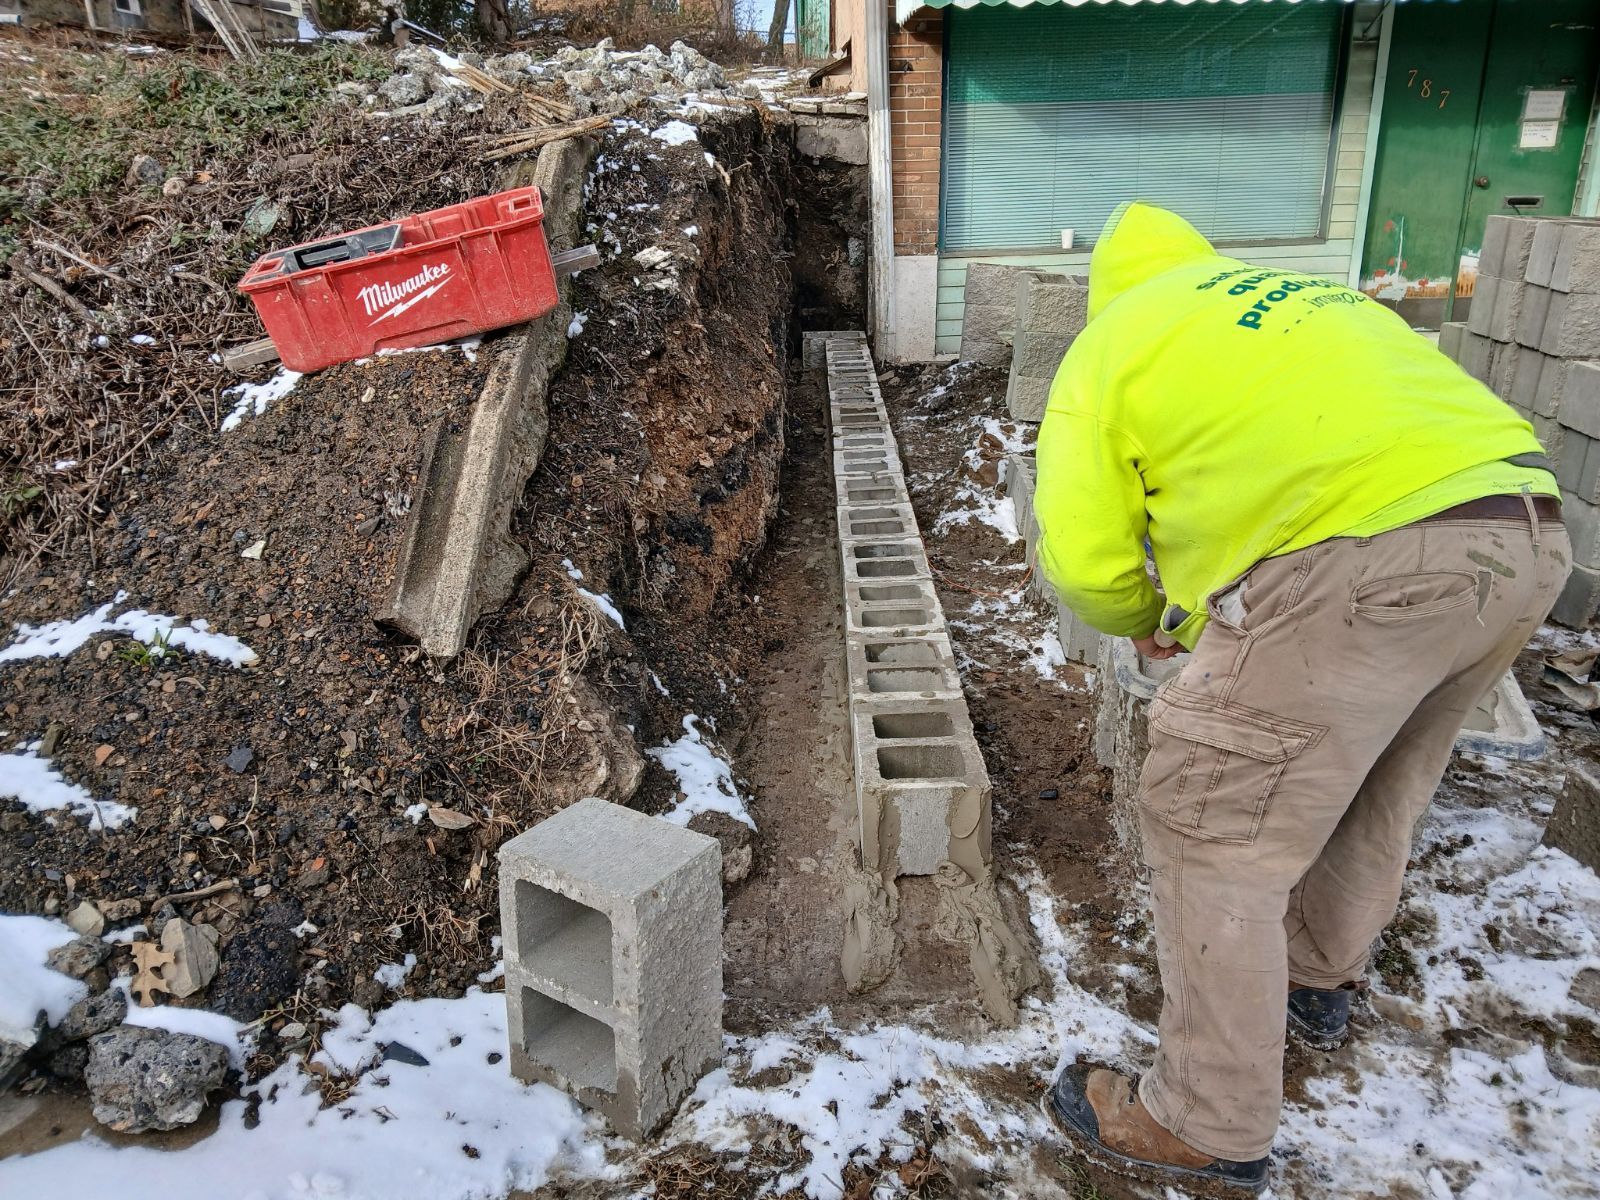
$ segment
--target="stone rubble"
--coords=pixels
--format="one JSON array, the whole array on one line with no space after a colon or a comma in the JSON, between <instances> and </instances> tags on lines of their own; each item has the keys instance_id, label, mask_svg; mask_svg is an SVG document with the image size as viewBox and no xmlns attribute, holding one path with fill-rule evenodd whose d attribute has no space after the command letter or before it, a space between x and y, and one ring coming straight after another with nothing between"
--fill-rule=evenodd
<instances>
[{"instance_id":1,"label":"stone rubble","mask_svg":"<svg viewBox=\"0 0 1600 1200\"><path fill-rule=\"evenodd\" d=\"M563 83L577 116L621 114L652 100L680 101L696 99L727 104L762 97L754 83L729 81L721 67L684 42L676 40L666 52L651 44L638 51L618 50L608 37L592 47L566 47L550 58L538 59L523 51L494 56L466 53L455 60L423 47L408 47L394 53L395 74L376 85L348 81L335 86L334 93L373 109L374 115L431 116L458 105L470 110L482 102L477 92L450 72L450 65L459 62L510 86Z\"/></svg>"}]
</instances>

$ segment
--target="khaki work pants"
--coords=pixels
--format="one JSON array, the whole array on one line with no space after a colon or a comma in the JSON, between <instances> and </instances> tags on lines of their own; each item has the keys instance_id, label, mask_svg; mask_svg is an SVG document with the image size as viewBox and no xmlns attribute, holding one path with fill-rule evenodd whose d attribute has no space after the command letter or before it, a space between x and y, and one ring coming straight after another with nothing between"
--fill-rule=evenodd
<instances>
[{"instance_id":1,"label":"khaki work pants","mask_svg":"<svg viewBox=\"0 0 1600 1200\"><path fill-rule=\"evenodd\" d=\"M1424 522L1370 538L1335 539L1262 563L1208 602L1210 621L1189 664L1155 697L1150 710L1150 748L1137 791L1143 852L1151 877L1156 943L1164 994L1155 1064L1140 1082L1140 1098L1157 1121L1195 1149L1229 1160L1252 1160L1268 1153L1280 1118L1287 985L1333 988L1364 975L1370 944L1394 915L1415 823L1433 796L1465 718L1513 662L1551 608L1569 569L1570 541L1559 521L1497 518Z\"/></svg>"}]
</instances>

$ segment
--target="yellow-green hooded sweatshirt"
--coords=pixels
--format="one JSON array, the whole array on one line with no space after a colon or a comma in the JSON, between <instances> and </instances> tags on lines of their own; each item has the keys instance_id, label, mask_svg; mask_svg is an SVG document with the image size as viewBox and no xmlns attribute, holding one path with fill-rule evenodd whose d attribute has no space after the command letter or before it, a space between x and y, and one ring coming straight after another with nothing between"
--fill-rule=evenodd
<instances>
[{"instance_id":1,"label":"yellow-green hooded sweatshirt","mask_svg":"<svg viewBox=\"0 0 1600 1200\"><path fill-rule=\"evenodd\" d=\"M1521 491L1557 495L1554 477L1525 460L1542 452L1529 424L1390 311L1358 292L1297 271L1255 267L1219 255L1187 221L1163 209L1136 202L1115 214L1092 253L1088 321L1055 376L1038 444L1036 514L1042 533L1041 565L1063 599L1081 618L1109 635L1143 637L1162 627L1192 649L1205 623L1205 599L1259 561L1338 536L1371 536L1482 496ZM1147 536L1169 604L1167 614L1145 568Z\"/></svg>"}]
</instances>

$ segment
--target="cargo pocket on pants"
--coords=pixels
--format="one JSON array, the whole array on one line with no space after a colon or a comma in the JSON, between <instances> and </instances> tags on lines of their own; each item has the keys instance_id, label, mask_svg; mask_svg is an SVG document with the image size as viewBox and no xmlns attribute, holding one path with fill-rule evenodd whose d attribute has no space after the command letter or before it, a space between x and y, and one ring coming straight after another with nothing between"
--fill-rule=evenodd
<instances>
[{"instance_id":1,"label":"cargo pocket on pants","mask_svg":"<svg viewBox=\"0 0 1600 1200\"><path fill-rule=\"evenodd\" d=\"M1289 761L1320 740L1327 728L1279 717L1237 704L1194 696L1174 687L1153 701L1149 714L1151 745L1140 780L1138 801L1148 814L1176 831L1201 840L1235 844L1254 842L1271 798Z\"/></svg>"}]
</instances>

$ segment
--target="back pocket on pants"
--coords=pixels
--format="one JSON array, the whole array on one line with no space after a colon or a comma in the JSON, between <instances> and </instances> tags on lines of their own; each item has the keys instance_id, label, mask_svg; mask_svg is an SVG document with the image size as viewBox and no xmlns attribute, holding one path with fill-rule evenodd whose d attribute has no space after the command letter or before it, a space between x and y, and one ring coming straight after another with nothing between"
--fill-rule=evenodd
<instances>
[{"instance_id":1,"label":"back pocket on pants","mask_svg":"<svg viewBox=\"0 0 1600 1200\"><path fill-rule=\"evenodd\" d=\"M1139 802L1149 814L1176 831L1206 841L1249 845L1255 839L1270 800L1289 761L1320 740L1326 728L1275 716L1238 704L1208 699L1170 688L1152 702L1149 715L1151 745L1140 780Z\"/></svg>"}]
</instances>

